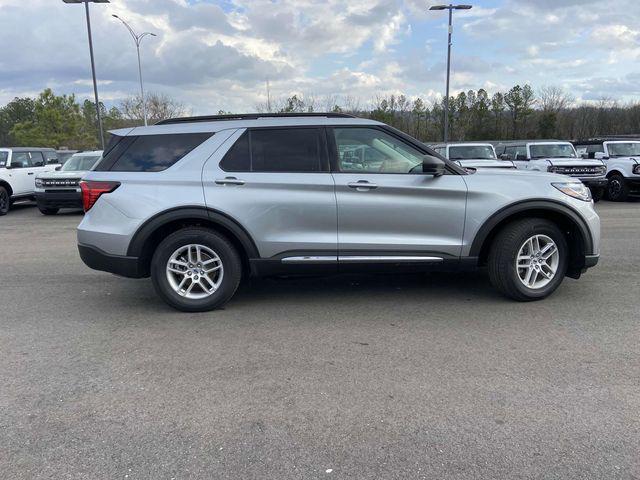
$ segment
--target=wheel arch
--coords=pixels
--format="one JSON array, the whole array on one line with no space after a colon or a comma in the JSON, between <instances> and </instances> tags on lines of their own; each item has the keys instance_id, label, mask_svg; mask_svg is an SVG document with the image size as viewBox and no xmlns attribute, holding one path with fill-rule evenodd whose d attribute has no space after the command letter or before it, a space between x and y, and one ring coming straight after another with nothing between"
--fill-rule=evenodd
<instances>
[{"instance_id":1,"label":"wheel arch","mask_svg":"<svg viewBox=\"0 0 640 480\"><path fill-rule=\"evenodd\" d=\"M0 186L4 187L7 191L10 198L13 194L13 190L11 186L8 182L4 180L0 180Z\"/></svg>"},{"instance_id":2,"label":"wheel arch","mask_svg":"<svg viewBox=\"0 0 640 480\"><path fill-rule=\"evenodd\" d=\"M192 207L180 207L162 212L147 220L137 231L132 238L127 252L127 256L138 258L140 272L142 276L149 276L151 259L156 248L166 236L180 229L192 226L206 227L218 232L226 237L237 248L243 263L243 268L249 269L249 259L259 257L258 249L250 235L236 220L221 212L204 207L194 206Z\"/></svg>"},{"instance_id":3,"label":"wheel arch","mask_svg":"<svg viewBox=\"0 0 640 480\"><path fill-rule=\"evenodd\" d=\"M606 175L608 179L615 174L625 177L624 173L621 171L617 169L614 169L609 172Z\"/></svg>"},{"instance_id":4,"label":"wheel arch","mask_svg":"<svg viewBox=\"0 0 640 480\"><path fill-rule=\"evenodd\" d=\"M470 251L470 256L478 259L478 264L482 265L486 263L490 247L496 235L509 223L524 218L542 218L554 222L563 231L570 249L570 258L568 276L578 277L584 267L585 255L593 254L593 239L586 223L579 213L564 204L549 200L530 200L508 205L487 219L478 231L472 243Z\"/></svg>"}]
</instances>

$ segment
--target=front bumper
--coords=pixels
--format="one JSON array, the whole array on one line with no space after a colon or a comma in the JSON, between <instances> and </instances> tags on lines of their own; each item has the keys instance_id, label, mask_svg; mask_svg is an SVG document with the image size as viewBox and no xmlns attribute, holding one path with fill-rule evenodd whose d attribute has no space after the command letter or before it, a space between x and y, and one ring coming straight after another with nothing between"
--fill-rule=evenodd
<instances>
[{"instance_id":1,"label":"front bumper","mask_svg":"<svg viewBox=\"0 0 640 480\"><path fill-rule=\"evenodd\" d=\"M42 192L36 192L35 195L36 201L39 207L44 208L83 208L81 192L73 191L68 191L58 192L49 190Z\"/></svg>"},{"instance_id":2,"label":"front bumper","mask_svg":"<svg viewBox=\"0 0 640 480\"><path fill-rule=\"evenodd\" d=\"M590 188L606 188L608 181L609 180L605 177L600 177L602 178L579 178L584 185Z\"/></svg>"},{"instance_id":3,"label":"front bumper","mask_svg":"<svg viewBox=\"0 0 640 480\"><path fill-rule=\"evenodd\" d=\"M109 254L95 247L86 245L78 244L78 248L80 256L84 263L89 267L95 270L103 271L130 278L141 278L147 276L142 270L140 259L136 257L121 256Z\"/></svg>"}]
</instances>

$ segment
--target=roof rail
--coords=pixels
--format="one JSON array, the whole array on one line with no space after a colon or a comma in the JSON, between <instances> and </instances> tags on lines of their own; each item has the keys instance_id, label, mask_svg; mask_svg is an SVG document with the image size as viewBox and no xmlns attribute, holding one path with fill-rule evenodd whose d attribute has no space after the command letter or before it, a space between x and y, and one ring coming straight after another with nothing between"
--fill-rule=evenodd
<instances>
[{"instance_id":1,"label":"roof rail","mask_svg":"<svg viewBox=\"0 0 640 480\"><path fill-rule=\"evenodd\" d=\"M212 115L172 118L163 120L156 123L155 125L161 125L185 123L218 121L235 120L254 120L262 118L275 118L308 117L346 118L357 118L353 115L344 113L319 113L313 112L311 113L261 113L239 114Z\"/></svg>"}]
</instances>

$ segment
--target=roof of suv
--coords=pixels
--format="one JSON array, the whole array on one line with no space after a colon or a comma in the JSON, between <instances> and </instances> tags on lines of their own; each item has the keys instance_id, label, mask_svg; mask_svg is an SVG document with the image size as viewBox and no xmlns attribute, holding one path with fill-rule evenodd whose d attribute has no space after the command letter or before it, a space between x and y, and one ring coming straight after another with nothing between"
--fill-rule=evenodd
<instances>
[{"instance_id":1,"label":"roof of suv","mask_svg":"<svg viewBox=\"0 0 640 480\"><path fill-rule=\"evenodd\" d=\"M122 129L110 131L115 135L124 136L132 134L141 135L185 133L215 132L230 129L254 127L303 126L350 125L384 125L383 123L346 114L322 113L309 113L301 114L259 114L221 115L197 117L187 117L162 121L153 126Z\"/></svg>"}]
</instances>

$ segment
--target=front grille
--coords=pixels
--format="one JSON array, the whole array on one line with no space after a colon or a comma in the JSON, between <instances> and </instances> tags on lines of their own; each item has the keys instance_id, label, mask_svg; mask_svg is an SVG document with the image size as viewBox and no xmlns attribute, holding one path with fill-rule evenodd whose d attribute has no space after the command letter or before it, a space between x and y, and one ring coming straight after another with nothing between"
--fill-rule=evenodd
<instances>
[{"instance_id":1,"label":"front grille","mask_svg":"<svg viewBox=\"0 0 640 480\"><path fill-rule=\"evenodd\" d=\"M80 179L42 179L42 186L45 188L59 188L78 187Z\"/></svg>"},{"instance_id":2,"label":"front grille","mask_svg":"<svg viewBox=\"0 0 640 480\"><path fill-rule=\"evenodd\" d=\"M572 176L578 176L593 175L591 176L603 175L606 171L604 167L596 166L585 166L565 167L557 166L551 168L554 173L569 175Z\"/></svg>"}]
</instances>

